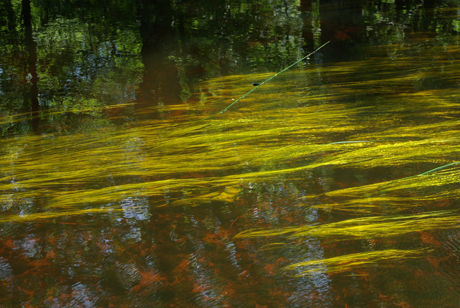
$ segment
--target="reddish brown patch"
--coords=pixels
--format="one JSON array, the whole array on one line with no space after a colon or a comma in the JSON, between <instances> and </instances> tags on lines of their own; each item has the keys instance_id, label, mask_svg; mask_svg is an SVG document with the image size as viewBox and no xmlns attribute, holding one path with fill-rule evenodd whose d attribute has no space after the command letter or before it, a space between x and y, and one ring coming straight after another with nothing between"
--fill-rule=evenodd
<instances>
[{"instance_id":1,"label":"reddish brown patch","mask_svg":"<svg viewBox=\"0 0 460 308\"><path fill-rule=\"evenodd\" d=\"M379 299L386 302L391 302L389 301L393 300L394 297L389 298L389 297L383 294L379 293Z\"/></svg>"},{"instance_id":2,"label":"reddish brown patch","mask_svg":"<svg viewBox=\"0 0 460 308\"><path fill-rule=\"evenodd\" d=\"M284 298L286 298L293 294L292 293L286 292L282 290L278 289L274 290L269 290L270 295L274 297L276 296L280 296Z\"/></svg>"},{"instance_id":3,"label":"reddish brown patch","mask_svg":"<svg viewBox=\"0 0 460 308\"><path fill-rule=\"evenodd\" d=\"M54 257L55 259L57 255L56 254L54 251L50 251L46 254L45 258L49 259L50 258L54 259Z\"/></svg>"},{"instance_id":4,"label":"reddish brown patch","mask_svg":"<svg viewBox=\"0 0 460 308\"><path fill-rule=\"evenodd\" d=\"M442 246L440 245L442 244L435 240L431 234L427 232L420 232L421 238L423 243L432 244L436 245L437 247Z\"/></svg>"},{"instance_id":5,"label":"reddish brown patch","mask_svg":"<svg viewBox=\"0 0 460 308\"><path fill-rule=\"evenodd\" d=\"M366 281L370 281L369 280L367 277L370 275L363 270L356 270L356 271L360 276L362 278Z\"/></svg>"},{"instance_id":6,"label":"reddish brown patch","mask_svg":"<svg viewBox=\"0 0 460 308\"><path fill-rule=\"evenodd\" d=\"M437 200L435 204L436 207L447 207L451 205L451 201L448 199L443 199L441 200Z\"/></svg>"},{"instance_id":7,"label":"reddish brown patch","mask_svg":"<svg viewBox=\"0 0 460 308\"><path fill-rule=\"evenodd\" d=\"M50 265L49 261L45 258L44 259L33 261L30 263L35 267L48 266Z\"/></svg>"},{"instance_id":8,"label":"reddish brown patch","mask_svg":"<svg viewBox=\"0 0 460 308\"><path fill-rule=\"evenodd\" d=\"M314 290L310 293L309 298L313 300L319 298L319 293L315 290Z\"/></svg>"},{"instance_id":9,"label":"reddish brown patch","mask_svg":"<svg viewBox=\"0 0 460 308\"><path fill-rule=\"evenodd\" d=\"M195 284L193 289L192 292L196 293L200 293L207 290L208 288L207 286L199 285Z\"/></svg>"},{"instance_id":10,"label":"reddish brown patch","mask_svg":"<svg viewBox=\"0 0 460 308\"><path fill-rule=\"evenodd\" d=\"M184 114L186 110L185 109L181 109L181 110L174 111L171 115L171 117L177 117L183 114L183 112Z\"/></svg>"},{"instance_id":11,"label":"reddish brown patch","mask_svg":"<svg viewBox=\"0 0 460 308\"><path fill-rule=\"evenodd\" d=\"M213 243L217 245L221 244L220 243L219 241L215 239L217 236L217 235L212 233L208 233L205 238L205 241L208 243Z\"/></svg>"},{"instance_id":12,"label":"reddish brown patch","mask_svg":"<svg viewBox=\"0 0 460 308\"><path fill-rule=\"evenodd\" d=\"M189 267L189 261L187 259L183 259L185 260L182 260L180 264L177 266L175 270L180 272L187 271Z\"/></svg>"},{"instance_id":13,"label":"reddish brown patch","mask_svg":"<svg viewBox=\"0 0 460 308\"><path fill-rule=\"evenodd\" d=\"M47 237L49 238L47 239L50 244L54 246L55 244L56 246L56 242L54 237L50 236L51 237Z\"/></svg>"},{"instance_id":14,"label":"reddish brown patch","mask_svg":"<svg viewBox=\"0 0 460 308\"><path fill-rule=\"evenodd\" d=\"M427 256L427 260L436 268L438 268L439 264L439 260L434 258L428 257Z\"/></svg>"},{"instance_id":15,"label":"reddish brown patch","mask_svg":"<svg viewBox=\"0 0 460 308\"><path fill-rule=\"evenodd\" d=\"M34 295L34 292L30 290L24 289L20 287L18 287L19 290L25 293L31 297L35 296Z\"/></svg>"},{"instance_id":16,"label":"reddish brown patch","mask_svg":"<svg viewBox=\"0 0 460 308\"><path fill-rule=\"evenodd\" d=\"M230 235L230 231L222 228L219 228L219 232L216 234L222 239L228 238L232 237Z\"/></svg>"},{"instance_id":17,"label":"reddish brown patch","mask_svg":"<svg viewBox=\"0 0 460 308\"><path fill-rule=\"evenodd\" d=\"M412 307L411 305L406 302L399 302L401 303L396 303L395 302L396 306L404 308L408 308Z\"/></svg>"},{"instance_id":18,"label":"reddish brown patch","mask_svg":"<svg viewBox=\"0 0 460 308\"><path fill-rule=\"evenodd\" d=\"M160 282L164 280L164 279L160 274L153 271L148 271L150 272L139 272L139 273L141 276L141 280L139 284L142 285L148 285L154 282Z\"/></svg>"},{"instance_id":19,"label":"reddish brown patch","mask_svg":"<svg viewBox=\"0 0 460 308\"><path fill-rule=\"evenodd\" d=\"M276 264L268 264L266 265L265 265L264 269L271 275L273 275L276 267Z\"/></svg>"},{"instance_id":20,"label":"reddish brown patch","mask_svg":"<svg viewBox=\"0 0 460 308\"><path fill-rule=\"evenodd\" d=\"M228 285L223 289L222 294L226 296L233 297L235 295L235 291L231 285Z\"/></svg>"},{"instance_id":21,"label":"reddish brown patch","mask_svg":"<svg viewBox=\"0 0 460 308\"><path fill-rule=\"evenodd\" d=\"M105 251L109 249L111 247L105 244L100 242L96 242L96 245L103 251Z\"/></svg>"},{"instance_id":22,"label":"reddish brown patch","mask_svg":"<svg viewBox=\"0 0 460 308\"><path fill-rule=\"evenodd\" d=\"M123 109L119 107L117 108L111 108L107 110L106 109L106 114L110 116L113 116L119 113L123 110Z\"/></svg>"},{"instance_id":23,"label":"reddish brown patch","mask_svg":"<svg viewBox=\"0 0 460 308\"><path fill-rule=\"evenodd\" d=\"M293 223L295 220L293 217L289 216L284 216L284 219L291 223Z\"/></svg>"},{"instance_id":24,"label":"reddish brown patch","mask_svg":"<svg viewBox=\"0 0 460 308\"><path fill-rule=\"evenodd\" d=\"M33 308L33 307L30 303L30 301L27 302L22 305L27 308Z\"/></svg>"},{"instance_id":25,"label":"reddish brown patch","mask_svg":"<svg viewBox=\"0 0 460 308\"><path fill-rule=\"evenodd\" d=\"M15 248L15 247L14 243L12 239L8 239L5 243L5 245L6 247L11 249Z\"/></svg>"},{"instance_id":26,"label":"reddish brown patch","mask_svg":"<svg viewBox=\"0 0 460 308\"><path fill-rule=\"evenodd\" d=\"M369 239L368 242L373 245L376 245L382 243L382 239Z\"/></svg>"},{"instance_id":27,"label":"reddish brown patch","mask_svg":"<svg viewBox=\"0 0 460 308\"><path fill-rule=\"evenodd\" d=\"M138 285L133 287L131 290L133 292L138 291L143 287L145 287L151 285L152 283L159 282L163 281L164 279L161 275L153 271L149 271L147 272L139 272L141 279Z\"/></svg>"}]
</instances>

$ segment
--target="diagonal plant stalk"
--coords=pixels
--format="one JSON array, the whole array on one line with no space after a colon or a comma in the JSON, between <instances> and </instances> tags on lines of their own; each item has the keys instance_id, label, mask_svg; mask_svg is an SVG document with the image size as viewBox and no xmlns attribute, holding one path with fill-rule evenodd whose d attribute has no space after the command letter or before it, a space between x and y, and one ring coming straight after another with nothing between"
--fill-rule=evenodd
<instances>
[{"instance_id":1,"label":"diagonal plant stalk","mask_svg":"<svg viewBox=\"0 0 460 308\"><path fill-rule=\"evenodd\" d=\"M291 65L285 68L279 72L264 81L250 91L245 94L221 111L215 114L200 120L198 121L203 121L214 117L225 112L234 105L238 102L257 89L275 77L282 73L286 71L300 62L309 57L317 52L329 43L331 42L329 41L328 41L306 56L297 61Z\"/></svg>"},{"instance_id":2,"label":"diagonal plant stalk","mask_svg":"<svg viewBox=\"0 0 460 308\"><path fill-rule=\"evenodd\" d=\"M423 173L416 176L423 176L432 172L438 171L438 170L449 167L453 165L460 164L460 162L456 162L452 163L438 167Z\"/></svg>"}]
</instances>

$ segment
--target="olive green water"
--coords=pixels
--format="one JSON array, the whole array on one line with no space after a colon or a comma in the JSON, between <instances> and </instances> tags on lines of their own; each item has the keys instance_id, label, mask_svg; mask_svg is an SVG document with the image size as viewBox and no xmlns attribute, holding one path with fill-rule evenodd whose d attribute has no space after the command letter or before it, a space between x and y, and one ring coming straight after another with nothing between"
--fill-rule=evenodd
<instances>
[{"instance_id":1,"label":"olive green water","mask_svg":"<svg viewBox=\"0 0 460 308\"><path fill-rule=\"evenodd\" d=\"M78 7L50 3L3 1L0 73L1 112L0 123L0 303L2 307L458 307L460 300L460 257L459 208L460 152L459 87L460 67L459 6L452 2L406 3L234 2L168 3L152 6L145 1L104 4L85 3ZM222 114L218 113L263 82L326 42L332 42L303 62L263 84Z\"/></svg>"}]
</instances>

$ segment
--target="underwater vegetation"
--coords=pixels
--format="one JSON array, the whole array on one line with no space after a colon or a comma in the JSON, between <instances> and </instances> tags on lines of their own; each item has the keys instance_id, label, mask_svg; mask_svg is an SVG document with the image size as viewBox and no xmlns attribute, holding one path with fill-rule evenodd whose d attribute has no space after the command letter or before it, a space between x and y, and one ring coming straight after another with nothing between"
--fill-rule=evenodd
<instances>
[{"instance_id":1,"label":"underwater vegetation","mask_svg":"<svg viewBox=\"0 0 460 308\"><path fill-rule=\"evenodd\" d=\"M456 205L458 197L460 142L459 101L457 88L420 87L422 81L437 78L451 83L459 78L460 62L439 58L437 65L443 64L442 73L435 67L425 67L422 60L406 55L401 48L398 63L377 55L362 61L322 65L290 70L261 86L225 113L213 116L252 89L251 80L267 80L273 73L221 77L204 83L188 104L162 106L163 110L180 111L176 117L152 118L146 117L134 123L128 121L120 126L105 126L89 131L60 134L26 135L0 140L0 184L1 224L10 224L37 221L50 221L74 215L99 214L119 216L126 210L120 205L129 198L148 198L147 211L154 211L155 207L190 207L243 202L255 187L275 185L297 187L290 199L293 207L313 208L328 214L330 219L299 225L282 225L247 228L237 235L235 239L272 238L287 245L298 245L298 239L313 238L328 242L361 241L378 238L393 238L419 232L457 228L459 215ZM428 249L398 249L387 247L382 249L296 263L283 268L297 275L306 275L313 271L338 272L372 264L418 257L430 253ZM339 170L346 173L347 181L321 185L327 174ZM155 106L137 112L146 115L157 111ZM17 120L9 116L0 119L0 124ZM146 210L135 204L131 211ZM105 108L120 108L116 105Z\"/></svg>"}]
</instances>

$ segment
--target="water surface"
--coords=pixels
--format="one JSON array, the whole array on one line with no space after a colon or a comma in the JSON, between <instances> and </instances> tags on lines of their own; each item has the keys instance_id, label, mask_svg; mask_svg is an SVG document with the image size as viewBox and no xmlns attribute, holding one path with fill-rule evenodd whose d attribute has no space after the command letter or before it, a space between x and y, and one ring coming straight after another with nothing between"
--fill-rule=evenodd
<instances>
[{"instance_id":1,"label":"water surface","mask_svg":"<svg viewBox=\"0 0 460 308\"><path fill-rule=\"evenodd\" d=\"M134 5L123 1L95 8L89 1L76 8L49 3L3 1L0 72L1 113L0 166L0 302L7 307L455 307L460 303L459 273L460 265L459 203L459 47L458 6L451 2L416 3L368 2L290 2L166 3L153 7L143 0ZM330 40L324 48L288 70L270 78ZM223 113L218 113L253 89L251 93ZM252 84L271 79L256 89Z\"/></svg>"}]
</instances>

